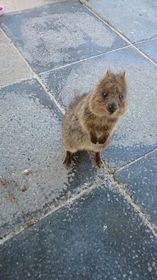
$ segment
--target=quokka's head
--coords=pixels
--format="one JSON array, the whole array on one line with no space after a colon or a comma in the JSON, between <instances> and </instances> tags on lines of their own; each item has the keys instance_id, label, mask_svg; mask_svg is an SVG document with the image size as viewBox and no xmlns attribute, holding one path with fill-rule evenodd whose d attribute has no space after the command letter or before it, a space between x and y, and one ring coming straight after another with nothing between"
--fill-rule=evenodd
<instances>
[{"instance_id":1,"label":"quokka's head","mask_svg":"<svg viewBox=\"0 0 157 280\"><path fill-rule=\"evenodd\" d=\"M90 104L91 110L97 115L102 116L107 114L109 116L114 117L118 117L124 114L127 109L127 84L126 80L125 73L124 71L117 74L115 74L108 70L105 74L104 76L98 83L91 93Z\"/></svg>"}]
</instances>

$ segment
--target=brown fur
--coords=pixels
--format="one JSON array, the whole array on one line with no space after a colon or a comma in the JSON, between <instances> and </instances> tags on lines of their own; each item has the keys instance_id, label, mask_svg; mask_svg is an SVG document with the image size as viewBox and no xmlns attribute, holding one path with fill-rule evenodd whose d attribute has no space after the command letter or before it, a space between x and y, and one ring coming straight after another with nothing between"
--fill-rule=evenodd
<instances>
[{"instance_id":1,"label":"brown fur","mask_svg":"<svg viewBox=\"0 0 157 280\"><path fill-rule=\"evenodd\" d=\"M125 71L117 74L107 71L106 73L98 83L95 88L88 93L78 97L73 100L65 114L63 124L63 144L66 151L66 156L64 162L67 167L71 164L72 154L80 150L85 150L95 152L95 161L98 166L101 164L100 151L107 146L110 142L117 123L119 119L125 112L127 108L127 85L125 77Z\"/></svg>"}]
</instances>

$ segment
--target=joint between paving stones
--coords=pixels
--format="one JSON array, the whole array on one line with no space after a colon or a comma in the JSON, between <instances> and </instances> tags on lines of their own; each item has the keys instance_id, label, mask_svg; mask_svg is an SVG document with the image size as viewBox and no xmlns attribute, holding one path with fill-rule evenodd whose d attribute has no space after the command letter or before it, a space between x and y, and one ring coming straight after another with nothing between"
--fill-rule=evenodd
<instances>
[{"instance_id":1,"label":"joint between paving stones","mask_svg":"<svg viewBox=\"0 0 157 280\"><path fill-rule=\"evenodd\" d=\"M36 79L42 87L44 89L45 93L47 93L52 101L57 107L64 116L65 111L64 109L56 99L49 89L46 87L40 78L38 74L35 73L27 61L23 56L19 49L16 46L10 39L2 28L0 28L0 29L6 38L11 41L13 47L15 48L19 55L25 63L29 69L32 74L32 79L35 78L36 78ZM16 82L18 82L22 81L20 80L18 81Z\"/></svg>"},{"instance_id":2,"label":"joint between paving stones","mask_svg":"<svg viewBox=\"0 0 157 280\"><path fill-rule=\"evenodd\" d=\"M36 224L51 214L63 207L70 207L72 203L83 196L83 195L88 194L93 190L97 188L101 188L105 181L108 182L109 179L112 183L113 183L115 188L122 196L134 210L141 219L142 223L151 230L152 234L157 238L157 226L150 222L149 220L149 216L145 214L142 208L134 202L130 195L129 191L125 188L125 185L120 182L115 176L114 172L106 162L103 162L103 169L104 171L101 177L99 174L98 174L92 183L82 185L80 191L76 193L72 194L72 196L67 199L65 196L61 198L58 202L58 205L56 205L52 204L36 214L25 225L17 225L15 229L7 235L0 240L0 245L4 244L6 242L15 236L32 226ZM105 188L111 189L110 188L110 187L105 186ZM104 176L104 172L107 177L106 176L106 180Z\"/></svg>"},{"instance_id":3,"label":"joint between paving stones","mask_svg":"<svg viewBox=\"0 0 157 280\"><path fill-rule=\"evenodd\" d=\"M127 46L124 46L117 48L98 54L88 57L78 60L75 61L67 64L56 67L55 67L52 69L46 71L40 72L40 75L45 74L47 74L54 71L58 70L74 65L79 64L81 62L87 61L91 59L97 58L102 56L108 54L115 52L120 51L124 49L126 49L132 47L129 45L125 45Z\"/></svg>"},{"instance_id":4,"label":"joint between paving stones","mask_svg":"<svg viewBox=\"0 0 157 280\"><path fill-rule=\"evenodd\" d=\"M79 0L82 5L84 5L84 7L88 9L89 13L90 12L96 17L100 20L113 31L121 37L129 46L133 48L148 60L155 66L157 66L157 63L154 61L146 54L137 47L136 46L137 42L131 42L124 33L120 30L116 28L108 21L97 12L96 11L96 10L91 7L91 5L86 1L88 0Z\"/></svg>"},{"instance_id":5,"label":"joint between paving stones","mask_svg":"<svg viewBox=\"0 0 157 280\"><path fill-rule=\"evenodd\" d=\"M111 168L107 166L107 169L105 163L104 167L108 174L108 175L113 182L113 183L115 187L118 191L128 203L128 204L132 206L134 210L138 215L141 219L142 223L147 227L148 227L155 237L156 239L157 237L157 226L153 223L150 220L150 219L149 215L146 214L140 205L139 205L134 201L129 192L126 188L124 184L119 180L117 178L115 174L115 172L113 172Z\"/></svg>"},{"instance_id":6,"label":"joint between paving stones","mask_svg":"<svg viewBox=\"0 0 157 280\"><path fill-rule=\"evenodd\" d=\"M49 89L42 81L40 77L39 77L36 73L35 76L37 80L40 84L46 93L48 94L50 98L57 107L63 116L65 114L65 110L61 105L56 99L53 94Z\"/></svg>"},{"instance_id":7,"label":"joint between paving stones","mask_svg":"<svg viewBox=\"0 0 157 280\"><path fill-rule=\"evenodd\" d=\"M137 41L132 42L134 45L139 44L141 44L149 41L153 41L157 39L157 35L144 39Z\"/></svg>"},{"instance_id":8,"label":"joint between paving stones","mask_svg":"<svg viewBox=\"0 0 157 280\"><path fill-rule=\"evenodd\" d=\"M155 148L150 151L146 153L141 156L130 162L125 165L122 166L115 171L120 171L126 168L127 167L128 167L142 159L148 156L149 155L150 155L156 151L157 151L157 148Z\"/></svg>"},{"instance_id":9,"label":"joint between paving stones","mask_svg":"<svg viewBox=\"0 0 157 280\"><path fill-rule=\"evenodd\" d=\"M0 245L2 245L9 240L15 236L19 234L25 230L36 224L45 218L63 207L67 207L67 208L71 206L73 202L80 198L84 195L86 194L87 195L93 190L97 188L104 182L103 178L101 178L97 176L94 181L94 182L87 184L86 182L85 184L81 186L80 191L76 192L78 193L73 193L67 200L66 197L62 197L59 201L58 199L58 205L51 204L50 206L46 208L41 211L37 212L28 222L23 225L16 225L15 229L13 230L8 234L2 238L0 240Z\"/></svg>"}]
</instances>

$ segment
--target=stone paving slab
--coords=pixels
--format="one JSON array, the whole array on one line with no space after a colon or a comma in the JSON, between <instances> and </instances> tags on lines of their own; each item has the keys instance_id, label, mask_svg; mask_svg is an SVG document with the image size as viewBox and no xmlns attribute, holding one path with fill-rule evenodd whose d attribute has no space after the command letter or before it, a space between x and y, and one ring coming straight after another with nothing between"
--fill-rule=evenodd
<instances>
[{"instance_id":1,"label":"stone paving slab","mask_svg":"<svg viewBox=\"0 0 157 280\"><path fill-rule=\"evenodd\" d=\"M157 277L157 241L147 227L145 227L139 217L115 189L113 185L110 190L102 185L102 188L97 188L88 194L84 195L72 204L62 208L52 214L33 227L21 233L5 243L0 249L0 279L22 279L65 280L89 280L120 280L124 279L131 280L155 280Z\"/></svg>"},{"instance_id":2,"label":"stone paving slab","mask_svg":"<svg viewBox=\"0 0 157 280\"><path fill-rule=\"evenodd\" d=\"M144 210L145 213L149 215L152 221L153 222L157 224L157 194L156 196L157 190L157 151L154 151L149 155L127 167L117 172L117 175L120 181L122 181L126 186L136 203L141 205Z\"/></svg>"},{"instance_id":3,"label":"stone paving slab","mask_svg":"<svg viewBox=\"0 0 157 280\"><path fill-rule=\"evenodd\" d=\"M101 76L104 71L108 68L115 71L125 69L128 76L129 100L129 108L128 112L121 121L119 125L111 146L107 148L104 154L105 159L107 159L110 165L118 168L133 160L156 147L157 147L157 125L156 118L157 106L156 99L157 77L157 69L147 60L132 48L127 48L125 49L106 54L60 69L41 74L41 76L44 82L51 90L57 100L65 107L67 107L75 95L83 93L90 90L92 87Z\"/></svg>"},{"instance_id":4,"label":"stone paving slab","mask_svg":"<svg viewBox=\"0 0 157 280\"><path fill-rule=\"evenodd\" d=\"M0 175L7 183L7 190L1 185L1 189L4 201L0 206L1 212L1 226L4 222L4 218L11 223L12 216L17 213L16 203L22 212L22 217L26 223L40 212L44 212L52 206L56 207L60 202L65 200L70 197L75 193L79 192L88 186L94 181L97 171L92 165L87 154L82 154L77 160L77 165L74 165L72 169L68 172L63 166L63 161L64 153L61 141L61 126L62 116L54 106L49 96L44 91L40 85L36 80L30 80L5 87L0 90L0 137L1 141L0 150ZM22 173L27 168L32 168L32 172L28 176ZM9 197L13 197L13 201L11 205ZM5 232L2 228L1 238ZM10 195L4 193L7 191Z\"/></svg>"},{"instance_id":5,"label":"stone paving slab","mask_svg":"<svg viewBox=\"0 0 157 280\"><path fill-rule=\"evenodd\" d=\"M62 2L65 0L1 0L1 5L2 3L5 7L5 11L6 13L9 12L22 10L27 9L38 6L46 4L52 2Z\"/></svg>"},{"instance_id":6,"label":"stone paving slab","mask_svg":"<svg viewBox=\"0 0 157 280\"><path fill-rule=\"evenodd\" d=\"M3 86L12 83L16 82L19 80L30 78L32 77L32 74L29 68L26 64L24 60L15 48L12 43L11 40L6 37L0 29L0 86Z\"/></svg>"},{"instance_id":7,"label":"stone paving slab","mask_svg":"<svg viewBox=\"0 0 157 280\"><path fill-rule=\"evenodd\" d=\"M51 4L21 12L1 17L1 26L7 33L15 43L34 70L39 73L50 69L56 67L63 65L97 54L113 49L117 48L126 44L122 39L107 27L98 19L92 15L89 11L78 2L74 1L67 1L64 3L59 3Z\"/></svg>"},{"instance_id":8,"label":"stone paving slab","mask_svg":"<svg viewBox=\"0 0 157 280\"><path fill-rule=\"evenodd\" d=\"M3 186L3 185L0 181L0 239L8 233L14 231L15 225L18 224L23 223L22 214L22 212L20 208L17 204L15 199L9 187Z\"/></svg>"},{"instance_id":9,"label":"stone paving slab","mask_svg":"<svg viewBox=\"0 0 157 280\"><path fill-rule=\"evenodd\" d=\"M153 36L157 35L157 28L156 30L157 20L156 14L157 8L157 1L138 0L138 1L134 0L130 1L124 0L120 0L116 1L112 0L86 0L88 1L81 0L81 2L84 2L97 12L102 17L114 26L114 27L122 32L133 42L153 37Z\"/></svg>"},{"instance_id":10,"label":"stone paving slab","mask_svg":"<svg viewBox=\"0 0 157 280\"><path fill-rule=\"evenodd\" d=\"M138 44L137 43L137 47L141 50L147 55L155 62L157 63L157 38L149 41L148 41Z\"/></svg>"}]
</instances>

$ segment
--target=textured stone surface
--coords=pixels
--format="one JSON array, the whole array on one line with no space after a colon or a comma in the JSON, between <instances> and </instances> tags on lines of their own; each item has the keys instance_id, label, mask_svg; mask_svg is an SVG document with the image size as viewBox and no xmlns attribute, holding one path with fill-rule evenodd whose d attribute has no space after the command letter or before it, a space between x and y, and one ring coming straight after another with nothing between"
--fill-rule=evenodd
<instances>
[{"instance_id":1,"label":"textured stone surface","mask_svg":"<svg viewBox=\"0 0 157 280\"><path fill-rule=\"evenodd\" d=\"M16 81L32 77L32 74L30 70L26 64L24 60L15 48L12 43L11 40L6 37L0 29L0 86L3 86L12 83L16 82Z\"/></svg>"},{"instance_id":2,"label":"textured stone surface","mask_svg":"<svg viewBox=\"0 0 157 280\"><path fill-rule=\"evenodd\" d=\"M5 11L6 13L9 12L16 11L20 10L27 9L38 6L46 4L52 2L62 2L65 0L10 0L12 1L8 0L1 0L1 5L2 3L5 7Z\"/></svg>"},{"instance_id":3,"label":"textured stone surface","mask_svg":"<svg viewBox=\"0 0 157 280\"><path fill-rule=\"evenodd\" d=\"M126 184L127 188L133 197L136 202L137 203L141 205L144 210L150 217L153 222L157 224L157 194L156 196L157 190L157 151L154 151L154 152L140 160L134 163L128 167L123 169L117 173L119 180Z\"/></svg>"},{"instance_id":4,"label":"textured stone surface","mask_svg":"<svg viewBox=\"0 0 157 280\"><path fill-rule=\"evenodd\" d=\"M141 43L136 46L151 58L151 59L157 63L157 38L155 39Z\"/></svg>"},{"instance_id":5,"label":"textured stone surface","mask_svg":"<svg viewBox=\"0 0 157 280\"><path fill-rule=\"evenodd\" d=\"M4 186L0 181L0 239L8 233L14 230L15 225L23 222L22 216L22 212L20 208L17 204L14 196L11 189L7 182ZM0 171L1 173L1 168Z\"/></svg>"},{"instance_id":6,"label":"textured stone surface","mask_svg":"<svg viewBox=\"0 0 157 280\"><path fill-rule=\"evenodd\" d=\"M68 2L45 5L41 7L2 17L1 22L2 27L12 39L28 61L35 71L40 72L75 61L122 46L125 44L124 41L107 27L99 20L95 17L85 8L79 3L75 1L66 1Z\"/></svg>"},{"instance_id":7,"label":"textured stone surface","mask_svg":"<svg viewBox=\"0 0 157 280\"><path fill-rule=\"evenodd\" d=\"M71 280L75 279L80 280L86 279L95 280L120 280L124 279L135 280L155 280L157 276L157 241L153 236L147 227L144 226L139 218L123 198L112 188L112 192L106 188L96 189L88 194L83 196L71 205L60 209L43 220L31 229L29 229L8 241L0 249L0 279L12 279L16 280L20 279L24 279Z\"/></svg>"},{"instance_id":8,"label":"textured stone surface","mask_svg":"<svg viewBox=\"0 0 157 280\"><path fill-rule=\"evenodd\" d=\"M136 0L131 1L123 0L119 0L115 2L114 0L108 0L106 1L102 0L96 1L98 0L88 0L87 3L99 14L110 23L122 32L132 41L137 41L151 37L157 35L157 28L156 30L157 20L156 14L157 6L157 2L155 1L140 0L136 1Z\"/></svg>"},{"instance_id":9,"label":"textured stone surface","mask_svg":"<svg viewBox=\"0 0 157 280\"><path fill-rule=\"evenodd\" d=\"M139 214L128 203L124 193L122 198L119 191L120 184L116 185L113 176L105 172L104 167L98 171L92 166L87 153L81 153L76 156L76 162L69 171L65 170L62 163L64 155L61 139L61 125L62 117L49 95L45 91L48 87L58 102L66 108L76 93L82 94L93 86L104 70L109 67L113 70L126 69L129 83L129 111L120 123L112 144L104 153L104 157L115 167L120 171L115 174L126 186L126 191L130 192L130 198L151 217L151 222L157 223L156 202L156 155L156 151L148 154L142 159L124 167L125 164L157 147L156 99L157 77L157 71L155 66L132 48L114 52L91 59L90 56L108 52L126 44L119 37L78 2L74 1L41 6L28 10L8 14L0 17L1 26L7 33L9 40L1 36L1 60L0 81L4 85L0 89L0 244L0 279L9 280L41 279L50 280L157 280L157 240L146 225L148 221L145 217L141 220ZM123 26L127 36L133 40L154 35L156 28L155 2L145 0L134 3L119 0L111 2L107 8L112 10L107 19L114 17L116 23L123 21ZM11 41L15 44L36 72L51 70L41 74L42 79L46 86L44 90L37 80L20 81L30 77L30 72L23 66L18 52L12 46ZM5 0L6 7L19 10L43 4L50 0L29 1L21 0L11 1ZM150 42L138 44L138 48L142 48L155 60L155 39ZM143 22L139 20L139 16L144 19L145 15L144 6L152 8L147 10L147 19ZM24 225L29 228L12 238ZM88 57L88 60L71 65L65 65ZM26 176L23 172L27 168L32 168L32 172ZM97 8L103 3L110 3L106 1L97 1ZM115 8L120 10L120 16L115 12ZM142 23L142 29L138 27ZM58 207L57 211L51 212Z\"/></svg>"},{"instance_id":10,"label":"textured stone surface","mask_svg":"<svg viewBox=\"0 0 157 280\"><path fill-rule=\"evenodd\" d=\"M133 48L126 48L126 49L107 54L60 69L43 74L42 78L46 84L52 91L58 101L62 103L65 107L69 104L73 97L78 93L82 94L92 88L92 87L101 76L104 71L108 68L115 71L122 69L126 70L128 78L129 100L129 108L128 113L124 116L119 125L111 146L105 151L104 155L111 165L118 167L123 165L157 146L157 125L156 118L157 106L156 99L157 77L157 69L152 64L139 54Z\"/></svg>"},{"instance_id":11,"label":"textured stone surface","mask_svg":"<svg viewBox=\"0 0 157 280\"><path fill-rule=\"evenodd\" d=\"M78 192L85 187L90 185L94 180L97 171L93 168L87 154L82 154L77 160L77 165L68 171L63 166L64 151L61 142L61 116L55 108L48 95L43 90L36 80L31 80L5 87L0 91L0 137L1 141L0 152L0 175L7 182L7 186L1 186L2 197L1 214L1 224L4 224L4 219L11 222L12 217L17 211L16 203L22 212L23 219L27 220L42 211L46 211L50 206L55 206L59 204L60 199L64 197L64 200L71 196L74 192ZM22 172L27 168L32 168L32 173L27 175ZM11 203L10 199L14 200ZM0 233L3 235L3 231Z\"/></svg>"}]
</instances>

